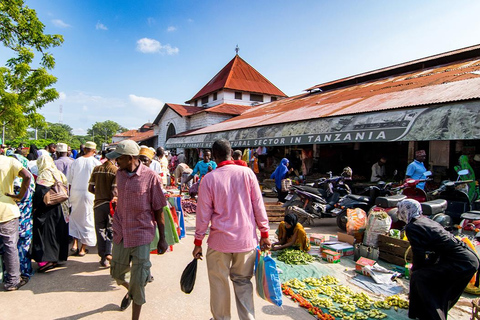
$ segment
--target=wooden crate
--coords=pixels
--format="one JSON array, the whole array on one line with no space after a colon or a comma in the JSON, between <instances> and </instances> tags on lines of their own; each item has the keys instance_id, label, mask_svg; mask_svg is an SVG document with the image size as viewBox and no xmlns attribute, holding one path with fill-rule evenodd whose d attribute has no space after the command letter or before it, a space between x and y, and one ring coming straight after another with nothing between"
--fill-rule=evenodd
<instances>
[{"instance_id":1,"label":"wooden crate","mask_svg":"<svg viewBox=\"0 0 480 320\"><path fill-rule=\"evenodd\" d=\"M407 250L409 251L407 255L407 261L410 262L412 261L412 254L411 249L409 250L410 245L408 241L397 239L384 235L379 235L378 240L379 254L379 258L388 262L394 264L401 266L405 266L406 263L405 258L405 254Z\"/></svg>"}]
</instances>

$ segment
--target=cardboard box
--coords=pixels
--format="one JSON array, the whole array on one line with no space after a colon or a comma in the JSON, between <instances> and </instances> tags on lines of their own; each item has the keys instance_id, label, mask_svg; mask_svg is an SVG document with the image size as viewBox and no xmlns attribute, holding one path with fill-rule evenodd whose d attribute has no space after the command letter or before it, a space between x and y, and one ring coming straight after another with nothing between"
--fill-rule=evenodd
<instances>
[{"instance_id":1,"label":"cardboard box","mask_svg":"<svg viewBox=\"0 0 480 320\"><path fill-rule=\"evenodd\" d=\"M345 242L351 245L353 245L355 241L355 237L347 234L345 233L337 232L338 241L343 242Z\"/></svg>"},{"instance_id":2,"label":"cardboard box","mask_svg":"<svg viewBox=\"0 0 480 320\"><path fill-rule=\"evenodd\" d=\"M325 250L329 250L334 251L341 253L342 256L349 256L354 254L354 247L351 245L347 243L341 242L324 242L321 246L321 251Z\"/></svg>"},{"instance_id":3,"label":"cardboard box","mask_svg":"<svg viewBox=\"0 0 480 320\"><path fill-rule=\"evenodd\" d=\"M338 239L337 235L330 235L329 238L330 243L332 241L338 241Z\"/></svg>"},{"instance_id":4,"label":"cardboard box","mask_svg":"<svg viewBox=\"0 0 480 320\"><path fill-rule=\"evenodd\" d=\"M367 276L371 276L371 274L365 268L365 266L373 266L376 262L376 261L363 257L362 257L357 260L355 270L359 273Z\"/></svg>"},{"instance_id":5,"label":"cardboard box","mask_svg":"<svg viewBox=\"0 0 480 320\"><path fill-rule=\"evenodd\" d=\"M313 245L321 245L325 240L325 236L320 234L310 234L310 244Z\"/></svg>"},{"instance_id":6,"label":"cardboard box","mask_svg":"<svg viewBox=\"0 0 480 320\"><path fill-rule=\"evenodd\" d=\"M322 253L322 259L330 263L340 263L341 253L329 250L323 250Z\"/></svg>"}]
</instances>

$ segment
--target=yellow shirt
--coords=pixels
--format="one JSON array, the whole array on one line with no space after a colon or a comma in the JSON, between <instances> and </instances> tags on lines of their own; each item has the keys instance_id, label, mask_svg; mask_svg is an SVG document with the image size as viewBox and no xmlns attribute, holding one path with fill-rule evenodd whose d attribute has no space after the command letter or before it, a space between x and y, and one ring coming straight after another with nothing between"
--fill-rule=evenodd
<instances>
[{"instance_id":1,"label":"yellow shirt","mask_svg":"<svg viewBox=\"0 0 480 320\"><path fill-rule=\"evenodd\" d=\"M17 160L13 158L0 155L0 223L4 223L19 217L20 213L19 209L15 201L10 197L5 195L8 193L11 194L14 192L13 185L14 180L18 175L23 168L22 164Z\"/></svg>"},{"instance_id":2,"label":"yellow shirt","mask_svg":"<svg viewBox=\"0 0 480 320\"><path fill-rule=\"evenodd\" d=\"M297 237L294 246L297 246L300 250L305 251L309 251L310 249L310 243L305 231L303 227L300 223L297 223L294 230L293 234L297 233ZM278 239L280 240L284 237L286 236L286 228L285 223L286 222L282 221L279 226L277 231ZM286 240L288 242L290 238Z\"/></svg>"}]
</instances>

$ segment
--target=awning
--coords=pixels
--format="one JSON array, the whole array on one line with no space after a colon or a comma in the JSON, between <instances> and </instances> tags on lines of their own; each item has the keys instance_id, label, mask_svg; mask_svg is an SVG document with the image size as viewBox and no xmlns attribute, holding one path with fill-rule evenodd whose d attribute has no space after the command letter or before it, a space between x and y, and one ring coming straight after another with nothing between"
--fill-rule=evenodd
<instances>
[{"instance_id":1,"label":"awning","mask_svg":"<svg viewBox=\"0 0 480 320\"><path fill-rule=\"evenodd\" d=\"M431 107L413 108L391 111L375 112L326 118L319 118L303 121L234 130L222 132L216 132L196 135L192 134L168 139L166 143L166 148L210 148L215 140L222 138L228 139L234 147L282 146L299 145L362 142L418 141L427 140L461 140L480 139L480 101L470 101L437 105Z\"/></svg>"}]
</instances>

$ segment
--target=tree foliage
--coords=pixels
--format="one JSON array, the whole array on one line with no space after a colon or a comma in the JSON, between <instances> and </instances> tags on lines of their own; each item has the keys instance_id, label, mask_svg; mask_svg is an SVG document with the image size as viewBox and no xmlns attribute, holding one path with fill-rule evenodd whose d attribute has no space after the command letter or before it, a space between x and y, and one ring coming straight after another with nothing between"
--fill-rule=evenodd
<instances>
[{"instance_id":1,"label":"tree foliage","mask_svg":"<svg viewBox=\"0 0 480 320\"><path fill-rule=\"evenodd\" d=\"M7 60L4 67L0 67L0 122L5 124L10 130L19 134L24 133L28 126L39 127L44 124L44 118L36 112L47 103L53 101L59 97L58 92L51 86L58 80L54 76L49 74L46 70L52 70L56 64L53 55L46 50L59 46L63 43L63 36L44 34L44 24L38 19L35 10L29 8L25 5L23 0L0 0L0 41L13 52L13 57ZM35 59L35 53L40 53L40 59Z\"/></svg>"},{"instance_id":2,"label":"tree foliage","mask_svg":"<svg viewBox=\"0 0 480 320\"><path fill-rule=\"evenodd\" d=\"M88 135L91 136L95 143L99 146L103 143L107 143L107 144L111 142L113 136L118 133L124 132L128 130L119 124L114 121L108 120L102 122L96 122L92 127L92 128L87 131Z\"/></svg>"}]
</instances>

